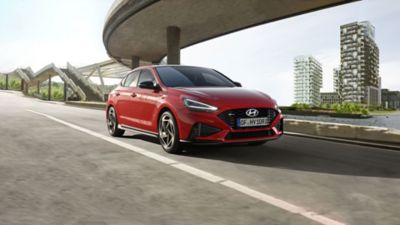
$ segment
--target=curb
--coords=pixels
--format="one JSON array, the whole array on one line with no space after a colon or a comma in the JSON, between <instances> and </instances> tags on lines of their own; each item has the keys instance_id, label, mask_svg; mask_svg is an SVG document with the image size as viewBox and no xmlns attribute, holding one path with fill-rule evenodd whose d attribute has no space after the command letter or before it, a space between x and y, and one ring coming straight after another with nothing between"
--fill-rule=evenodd
<instances>
[{"instance_id":1,"label":"curb","mask_svg":"<svg viewBox=\"0 0 400 225\"><path fill-rule=\"evenodd\" d=\"M102 102L90 102L72 101L69 101L65 102L65 105L79 107L94 109L101 110L105 110L106 106L106 103Z\"/></svg>"}]
</instances>

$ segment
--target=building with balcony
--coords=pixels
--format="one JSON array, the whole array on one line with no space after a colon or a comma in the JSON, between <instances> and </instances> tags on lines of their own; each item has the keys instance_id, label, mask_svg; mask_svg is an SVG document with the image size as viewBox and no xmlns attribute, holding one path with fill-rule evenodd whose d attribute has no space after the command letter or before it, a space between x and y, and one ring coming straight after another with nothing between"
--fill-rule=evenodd
<instances>
[{"instance_id":1,"label":"building with balcony","mask_svg":"<svg viewBox=\"0 0 400 225\"><path fill-rule=\"evenodd\" d=\"M340 73L340 68L334 68L333 71L333 78L334 92L337 93L338 97L339 97L339 101L341 102L342 96L343 84L343 80Z\"/></svg>"},{"instance_id":2,"label":"building with balcony","mask_svg":"<svg viewBox=\"0 0 400 225\"><path fill-rule=\"evenodd\" d=\"M320 93L321 99L321 104L328 104L330 105L342 102L340 100L339 94L336 92L322 92Z\"/></svg>"},{"instance_id":3,"label":"building with balcony","mask_svg":"<svg viewBox=\"0 0 400 225\"><path fill-rule=\"evenodd\" d=\"M321 63L317 61L314 57L310 56L299 56L294 59L294 77L295 75L294 91L295 103L302 103L314 106L319 106L321 101L320 98L320 90L322 87L322 68Z\"/></svg>"},{"instance_id":4,"label":"building with balcony","mask_svg":"<svg viewBox=\"0 0 400 225\"><path fill-rule=\"evenodd\" d=\"M341 52L340 50L341 63L338 82L338 92L343 99L344 102L353 102L376 106L381 104L380 91L379 62L379 50L375 42L375 28L367 20L362 22L355 22L343 25L340 28L340 40Z\"/></svg>"}]
</instances>

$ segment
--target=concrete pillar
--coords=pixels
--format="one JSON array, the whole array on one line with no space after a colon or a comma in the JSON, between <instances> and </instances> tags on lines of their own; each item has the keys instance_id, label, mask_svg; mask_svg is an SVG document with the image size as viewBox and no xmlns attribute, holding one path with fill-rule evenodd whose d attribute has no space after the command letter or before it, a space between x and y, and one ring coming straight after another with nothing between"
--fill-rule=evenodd
<instances>
[{"instance_id":1,"label":"concrete pillar","mask_svg":"<svg viewBox=\"0 0 400 225\"><path fill-rule=\"evenodd\" d=\"M37 93L40 94L40 81L38 81L37 86Z\"/></svg>"},{"instance_id":2,"label":"concrete pillar","mask_svg":"<svg viewBox=\"0 0 400 225\"><path fill-rule=\"evenodd\" d=\"M101 89L103 93L104 91L104 80L102 74L101 69L99 66L97 69L98 74L101 84Z\"/></svg>"},{"instance_id":3,"label":"concrete pillar","mask_svg":"<svg viewBox=\"0 0 400 225\"><path fill-rule=\"evenodd\" d=\"M105 91L106 92L104 81L102 74L101 69L99 66L97 69L99 78L101 83L101 91L103 102L106 97Z\"/></svg>"},{"instance_id":4,"label":"concrete pillar","mask_svg":"<svg viewBox=\"0 0 400 225\"><path fill-rule=\"evenodd\" d=\"M5 90L8 90L9 84L9 75L7 74L5 74L6 79L5 82Z\"/></svg>"},{"instance_id":5,"label":"concrete pillar","mask_svg":"<svg viewBox=\"0 0 400 225\"><path fill-rule=\"evenodd\" d=\"M64 84L64 102L68 101L68 85L65 81Z\"/></svg>"},{"instance_id":6,"label":"concrete pillar","mask_svg":"<svg viewBox=\"0 0 400 225\"><path fill-rule=\"evenodd\" d=\"M51 75L49 75L48 84L48 101L51 101Z\"/></svg>"},{"instance_id":7,"label":"concrete pillar","mask_svg":"<svg viewBox=\"0 0 400 225\"><path fill-rule=\"evenodd\" d=\"M23 79L21 77L20 90L24 92L24 86L25 84Z\"/></svg>"},{"instance_id":8,"label":"concrete pillar","mask_svg":"<svg viewBox=\"0 0 400 225\"><path fill-rule=\"evenodd\" d=\"M133 69L139 67L140 63L140 58L137 56L132 56L131 59L131 69Z\"/></svg>"},{"instance_id":9,"label":"concrete pillar","mask_svg":"<svg viewBox=\"0 0 400 225\"><path fill-rule=\"evenodd\" d=\"M180 28L175 26L171 26L167 27L167 64L180 64Z\"/></svg>"},{"instance_id":10,"label":"concrete pillar","mask_svg":"<svg viewBox=\"0 0 400 225\"><path fill-rule=\"evenodd\" d=\"M28 82L26 83L25 84L25 94L28 95L29 95L29 88L30 86Z\"/></svg>"}]
</instances>

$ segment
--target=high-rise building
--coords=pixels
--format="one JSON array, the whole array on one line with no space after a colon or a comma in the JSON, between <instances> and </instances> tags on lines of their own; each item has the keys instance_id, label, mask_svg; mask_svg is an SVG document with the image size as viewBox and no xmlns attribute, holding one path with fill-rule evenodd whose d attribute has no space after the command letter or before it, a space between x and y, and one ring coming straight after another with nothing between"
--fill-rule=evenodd
<instances>
[{"instance_id":1,"label":"high-rise building","mask_svg":"<svg viewBox=\"0 0 400 225\"><path fill-rule=\"evenodd\" d=\"M294 83L295 92L294 94L296 103L302 103L311 105L316 106L320 105L320 90L322 86L322 66L314 57L310 56L299 56L294 59L294 67L295 85Z\"/></svg>"},{"instance_id":2,"label":"high-rise building","mask_svg":"<svg viewBox=\"0 0 400 225\"><path fill-rule=\"evenodd\" d=\"M340 68L334 68L333 71L333 76L334 92L337 93L338 98L338 102L335 103L341 103L343 99L342 93L343 89L343 79L340 72Z\"/></svg>"},{"instance_id":3,"label":"high-rise building","mask_svg":"<svg viewBox=\"0 0 400 225\"><path fill-rule=\"evenodd\" d=\"M337 92L322 92L320 93L321 99L321 104L327 104L331 105L333 104L340 103L340 98Z\"/></svg>"},{"instance_id":4,"label":"high-rise building","mask_svg":"<svg viewBox=\"0 0 400 225\"><path fill-rule=\"evenodd\" d=\"M354 22L340 26L341 62L339 77L342 79L342 86L339 92L344 102L351 102L362 103L370 105L380 105L380 94L379 61L379 50L375 42L375 28L367 21L362 22Z\"/></svg>"},{"instance_id":5,"label":"high-rise building","mask_svg":"<svg viewBox=\"0 0 400 225\"><path fill-rule=\"evenodd\" d=\"M340 69L338 68L334 68L333 71L333 78L334 92L338 93L339 96L341 96L341 92L343 88L342 80L343 82L343 80L340 75Z\"/></svg>"}]
</instances>

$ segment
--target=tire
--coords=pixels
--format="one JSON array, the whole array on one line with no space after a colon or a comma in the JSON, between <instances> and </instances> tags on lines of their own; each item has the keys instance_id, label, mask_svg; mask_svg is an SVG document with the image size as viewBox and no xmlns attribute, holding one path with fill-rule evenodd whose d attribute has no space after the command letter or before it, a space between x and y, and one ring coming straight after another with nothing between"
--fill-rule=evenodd
<instances>
[{"instance_id":1,"label":"tire","mask_svg":"<svg viewBox=\"0 0 400 225\"><path fill-rule=\"evenodd\" d=\"M179 133L177 124L175 119L171 112L167 111L166 111L164 112L163 112L159 119L158 124L159 141L162 147L166 152L174 154L177 154L182 152L182 145L179 140Z\"/></svg>"},{"instance_id":2,"label":"tire","mask_svg":"<svg viewBox=\"0 0 400 225\"><path fill-rule=\"evenodd\" d=\"M253 146L259 146L264 144L268 141L255 141L253 142L249 142L248 145Z\"/></svg>"},{"instance_id":3,"label":"tire","mask_svg":"<svg viewBox=\"0 0 400 225\"><path fill-rule=\"evenodd\" d=\"M115 108L112 106L108 108L107 113L107 125L108 131L110 135L116 137L122 137L124 133L126 131L118 128L118 123L117 114Z\"/></svg>"}]
</instances>

